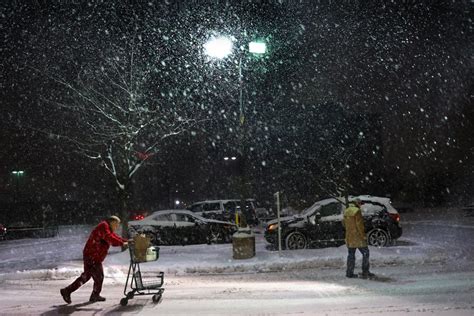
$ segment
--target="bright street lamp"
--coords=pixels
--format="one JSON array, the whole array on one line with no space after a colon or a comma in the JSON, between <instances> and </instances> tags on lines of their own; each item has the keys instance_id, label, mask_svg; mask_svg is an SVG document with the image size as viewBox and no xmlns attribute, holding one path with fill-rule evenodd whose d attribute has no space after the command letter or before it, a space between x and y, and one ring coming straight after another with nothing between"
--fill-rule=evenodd
<instances>
[{"instance_id":1,"label":"bright street lamp","mask_svg":"<svg viewBox=\"0 0 474 316\"><path fill-rule=\"evenodd\" d=\"M209 40L208 41L204 46L205 54L211 57L215 58L222 59L226 57L232 53L233 45L232 41L231 39L227 37L222 36L220 37L214 37Z\"/></svg>"}]
</instances>

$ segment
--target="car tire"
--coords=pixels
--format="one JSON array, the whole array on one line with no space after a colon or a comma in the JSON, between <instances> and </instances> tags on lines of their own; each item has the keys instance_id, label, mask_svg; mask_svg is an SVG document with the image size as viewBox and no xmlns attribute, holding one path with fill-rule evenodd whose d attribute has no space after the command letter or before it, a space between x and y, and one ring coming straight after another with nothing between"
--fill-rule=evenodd
<instances>
[{"instance_id":1,"label":"car tire","mask_svg":"<svg viewBox=\"0 0 474 316\"><path fill-rule=\"evenodd\" d=\"M286 249L293 250L301 249L305 249L307 246L307 240L304 234L300 232L296 231L294 231L287 235L285 239L285 243Z\"/></svg>"},{"instance_id":2,"label":"car tire","mask_svg":"<svg viewBox=\"0 0 474 316\"><path fill-rule=\"evenodd\" d=\"M221 229L212 228L209 230L208 243L208 244L217 243L222 243L224 239L224 237Z\"/></svg>"},{"instance_id":3,"label":"car tire","mask_svg":"<svg viewBox=\"0 0 474 316\"><path fill-rule=\"evenodd\" d=\"M388 232L380 228L375 228L370 231L367 235L367 240L369 245L379 247L384 247L390 244L390 238Z\"/></svg>"}]
</instances>

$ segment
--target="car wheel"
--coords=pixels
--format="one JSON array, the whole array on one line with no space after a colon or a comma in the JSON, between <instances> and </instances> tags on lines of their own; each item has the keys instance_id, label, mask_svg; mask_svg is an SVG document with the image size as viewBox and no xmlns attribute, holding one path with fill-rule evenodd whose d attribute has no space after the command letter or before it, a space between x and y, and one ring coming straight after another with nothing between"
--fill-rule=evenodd
<instances>
[{"instance_id":1,"label":"car wheel","mask_svg":"<svg viewBox=\"0 0 474 316\"><path fill-rule=\"evenodd\" d=\"M368 245L379 247L384 247L388 245L390 241L390 239L388 234L385 230L378 228L376 228L372 230L367 234Z\"/></svg>"},{"instance_id":2,"label":"car wheel","mask_svg":"<svg viewBox=\"0 0 474 316\"><path fill-rule=\"evenodd\" d=\"M224 239L224 237L221 230L217 229L214 228L209 230L208 242L209 244L214 243L218 243L223 241Z\"/></svg>"},{"instance_id":3,"label":"car wheel","mask_svg":"<svg viewBox=\"0 0 474 316\"><path fill-rule=\"evenodd\" d=\"M223 242L226 243L231 243L232 241L232 233L231 235L230 231L225 231L223 234Z\"/></svg>"},{"instance_id":4,"label":"car wheel","mask_svg":"<svg viewBox=\"0 0 474 316\"><path fill-rule=\"evenodd\" d=\"M286 249L292 250L301 249L305 249L307 246L307 241L305 235L300 232L296 231L289 234L288 234L285 241L286 241Z\"/></svg>"}]
</instances>

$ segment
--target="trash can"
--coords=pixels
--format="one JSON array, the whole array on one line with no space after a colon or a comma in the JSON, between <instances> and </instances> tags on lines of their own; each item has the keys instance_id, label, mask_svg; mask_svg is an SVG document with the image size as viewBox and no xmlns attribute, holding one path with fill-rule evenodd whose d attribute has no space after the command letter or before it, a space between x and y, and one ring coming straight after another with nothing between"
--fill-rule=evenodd
<instances>
[{"instance_id":1,"label":"trash can","mask_svg":"<svg viewBox=\"0 0 474 316\"><path fill-rule=\"evenodd\" d=\"M255 256L255 236L250 229L240 229L232 236L233 256L234 259L246 259L251 258Z\"/></svg>"}]
</instances>

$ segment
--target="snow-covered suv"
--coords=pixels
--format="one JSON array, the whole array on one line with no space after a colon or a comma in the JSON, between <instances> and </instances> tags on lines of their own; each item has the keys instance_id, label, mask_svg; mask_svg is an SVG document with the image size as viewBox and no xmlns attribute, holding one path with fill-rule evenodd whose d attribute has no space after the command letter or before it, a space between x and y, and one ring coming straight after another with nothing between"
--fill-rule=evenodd
<instances>
[{"instance_id":1,"label":"snow-covered suv","mask_svg":"<svg viewBox=\"0 0 474 316\"><path fill-rule=\"evenodd\" d=\"M197 202L192 204L188 209L194 213L206 218L222 220L226 221L235 222L235 212L241 208L241 200L237 199L225 199L221 200L210 200ZM253 225L257 224L258 221L256 215L256 204L254 199L245 199L245 207L242 211L246 219L248 224Z\"/></svg>"},{"instance_id":2,"label":"snow-covered suv","mask_svg":"<svg viewBox=\"0 0 474 316\"><path fill-rule=\"evenodd\" d=\"M284 217L280 219L281 227L282 245L288 249L302 249L314 244L325 246L335 245L336 246L344 244L345 232L342 223L345 206L341 199L329 198L315 203L298 215ZM363 204L361 208L369 245L378 246L380 247L389 245L390 242L400 237L402 233L399 214L391 205L388 198L370 196L368 195L353 197L349 197L349 201L359 198ZM265 238L270 244L278 245L278 224L277 220L273 220L267 223L265 234Z\"/></svg>"}]
</instances>

